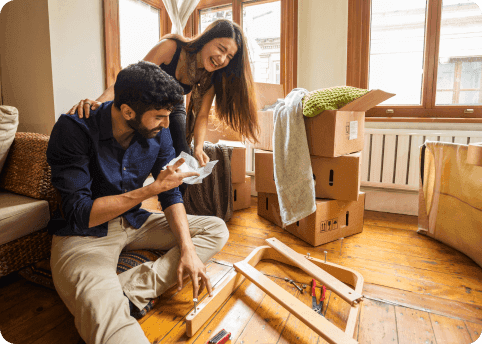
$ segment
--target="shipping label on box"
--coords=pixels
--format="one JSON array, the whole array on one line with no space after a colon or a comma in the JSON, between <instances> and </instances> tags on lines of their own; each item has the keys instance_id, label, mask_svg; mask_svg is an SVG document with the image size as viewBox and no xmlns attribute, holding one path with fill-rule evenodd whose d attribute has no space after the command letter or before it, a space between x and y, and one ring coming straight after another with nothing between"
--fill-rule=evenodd
<instances>
[{"instance_id":1,"label":"shipping label on box","mask_svg":"<svg viewBox=\"0 0 482 344\"><path fill-rule=\"evenodd\" d=\"M363 231L363 224L365 200L365 193L361 192L358 201L342 201L321 199L317 199L317 208L316 212L305 218L285 228L287 231L314 246L318 246L328 242L359 233ZM282 227L278 200L276 194L258 193L258 214L262 217Z\"/></svg>"},{"instance_id":2,"label":"shipping label on box","mask_svg":"<svg viewBox=\"0 0 482 344\"><path fill-rule=\"evenodd\" d=\"M346 200L350 201L357 200L360 192L361 176L361 153L355 153L335 158L329 158L314 156L311 157L311 161L313 176L315 183L315 196L318 198L325 198L339 200ZM255 154L255 180L257 192L276 193L277 191L274 179L273 153L266 151L257 151Z\"/></svg>"},{"instance_id":3,"label":"shipping label on box","mask_svg":"<svg viewBox=\"0 0 482 344\"><path fill-rule=\"evenodd\" d=\"M251 176L245 176L245 182L241 183L236 183L232 184L233 192L233 211L248 208L251 206Z\"/></svg>"}]
</instances>

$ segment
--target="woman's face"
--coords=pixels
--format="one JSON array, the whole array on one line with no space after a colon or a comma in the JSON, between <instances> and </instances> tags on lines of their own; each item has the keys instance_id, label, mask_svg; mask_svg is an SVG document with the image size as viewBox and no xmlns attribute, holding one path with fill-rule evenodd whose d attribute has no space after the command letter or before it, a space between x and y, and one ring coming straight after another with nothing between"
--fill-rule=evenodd
<instances>
[{"instance_id":1,"label":"woman's face","mask_svg":"<svg viewBox=\"0 0 482 344\"><path fill-rule=\"evenodd\" d=\"M238 49L235 40L232 38L216 38L205 44L200 53L200 62L205 69L209 72L214 72L212 71L218 70L228 65L231 60L237 52Z\"/></svg>"}]
</instances>

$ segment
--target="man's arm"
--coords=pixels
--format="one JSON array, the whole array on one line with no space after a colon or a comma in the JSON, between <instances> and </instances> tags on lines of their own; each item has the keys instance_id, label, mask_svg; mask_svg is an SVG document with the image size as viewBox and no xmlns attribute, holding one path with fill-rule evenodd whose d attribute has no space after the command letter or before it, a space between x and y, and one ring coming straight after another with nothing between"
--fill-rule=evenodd
<instances>
[{"instance_id":1,"label":"man's arm","mask_svg":"<svg viewBox=\"0 0 482 344\"><path fill-rule=\"evenodd\" d=\"M166 170L161 171L154 182L149 185L120 195L106 196L98 198L93 202L92 208L90 213L89 228L96 226L109 221L117 217L143 201L149 198L179 186L184 178L200 175L195 172L181 172L177 169L183 164L185 160L181 158L173 166L166 166ZM176 203L184 209L185 226L188 229L187 219L183 203ZM192 244L188 230L186 231ZM185 239L185 235L182 235L182 239Z\"/></svg>"},{"instance_id":2,"label":"man's arm","mask_svg":"<svg viewBox=\"0 0 482 344\"><path fill-rule=\"evenodd\" d=\"M184 272L188 273L191 278L193 285L193 298L198 298L199 293L201 293L205 286L210 296L212 296L212 286L209 277L207 276L206 267L197 254L193 243L190 234L189 226L185 209L183 203L177 203L170 206L166 209L164 211L171 230L175 237L179 245L181 255L177 271L178 283L178 290L182 290ZM199 287L199 278L201 278L201 284Z\"/></svg>"},{"instance_id":3,"label":"man's arm","mask_svg":"<svg viewBox=\"0 0 482 344\"><path fill-rule=\"evenodd\" d=\"M155 195L176 187L182 183L182 179L190 176L199 175L196 173L177 173L176 169L185 161L182 159L157 175L156 181L150 185L124 194L101 197L93 201L91 191L92 179L89 166L90 162L91 144L88 134L73 119L62 115L52 130L47 151L47 159L52 171L52 184L60 192L62 199L62 211L66 220L74 231L86 235L90 234L86 229L108 222L145 200Z\"/></svg>"}]
</instances>

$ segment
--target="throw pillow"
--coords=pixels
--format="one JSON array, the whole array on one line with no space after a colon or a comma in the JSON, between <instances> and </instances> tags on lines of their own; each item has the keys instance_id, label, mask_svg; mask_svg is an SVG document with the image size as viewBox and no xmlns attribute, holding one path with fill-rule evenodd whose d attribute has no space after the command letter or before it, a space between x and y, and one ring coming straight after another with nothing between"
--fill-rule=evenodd
<instances>
[{"instance_id":1,"label":"throw pillow","mask_svg":"<svg viewBox=\"0 0 482 344\"><path fill-rule=\"evenodd\" d=\"M326 110L336 110L341 108L352 101L364 95L369 92L368 90L347 86L338 86L312 91L305 95L302 102L303 108L303 115L307 117L313 117Z\"/></svg>"},{"instance_id":2,"label":"throw pillow","mask_svg":"<svg viewBox=\"0 0 482 344\"><path fill-rule=\"evenodd\" d=\"M0 171L1 171L5 162L11 145L15 137L18 125L18 111L15 107L3 105L0 105Z\"/></svg>"},{"instance_id":3,"label":"throw pillow","mask_svg":"<svg viewBox=\"0 0 482 344\"><path fill-rule=\"evenodd\" d=\"M148 261L155 261L165 253L165 251L153 250L134 250L121 253L117 266L117 275L132 268ZM19 271L19 274L27 280L51 289L55 290L53 282L49 259L47 259L36 263ZM141 318L149 312L157 302L158 298L151 300L146 307L141 310L136 310L135 314L130 314L137 319Z\"/></svg>"}]
</instances>

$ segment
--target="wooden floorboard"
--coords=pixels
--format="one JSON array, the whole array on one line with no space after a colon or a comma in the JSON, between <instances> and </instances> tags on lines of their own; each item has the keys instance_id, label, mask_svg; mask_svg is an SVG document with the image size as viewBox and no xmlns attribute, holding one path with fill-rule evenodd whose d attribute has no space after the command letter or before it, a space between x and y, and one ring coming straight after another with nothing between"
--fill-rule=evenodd
<instances>
[{"instance_id":1,"label":"wooden floorboard","mask_svg":"<svg viewBox=\"0 0 482 344\"><path fill-rule=\"evenodd\" d=\"M412 216L365 211L364 228L362 233L345 238L342 247L339 240L316 247L310 245L257 215L256 198L252 197L252 207L234 213L228 224L230 238L225 246L208 265L208 273L214 284L232 268L218 263L232 264L243 259L257 246L265 245L265 238L275 237L298 252L322 259L325 251L330 262L351 268L361 273L365 280L363 293L366 297L361 305L354 336L361 343L438 343L471 343L478 339L482 331L482 269L465 255L437 241L417 233L417 218ZM222 328L232 333L231 343L243 344L260 343L286 344L290 343L323 344L327 342L249 281L245 280L192 338L187 337L185 331L185 317L193 310L191 285L188 281L182 291L172 288L163 294L154 308L139 322L151 343L187 343L204 344ZM15 344L31 343L38 344L78 344L80 339L75 329L74 319L55 292L26 281L15 274L0 279L0 331L5 339ZM327 291L323 312L328 320L344 330L349 306L335 294ZM300 270L283 264L263 261L256 268L270 276L287 277L308 285L312 279ZM268 277L273 281L311 307L311 298L309 286L302 293L281 278ZM153 200L144 204L148 208L157 208L157 202Z\"/></svg>"}]
</instances>

